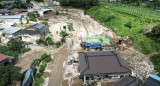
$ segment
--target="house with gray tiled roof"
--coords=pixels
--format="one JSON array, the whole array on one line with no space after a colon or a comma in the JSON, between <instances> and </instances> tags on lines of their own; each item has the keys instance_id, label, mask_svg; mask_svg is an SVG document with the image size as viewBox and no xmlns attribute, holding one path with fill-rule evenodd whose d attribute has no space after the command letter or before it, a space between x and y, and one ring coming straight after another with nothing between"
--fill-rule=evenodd
<instances>
[{"instance_id":1,"label":"house with gray tiled roof","mask_svg":"<svg viewBox=\"0 0 160 86\"><path fill-rule=\"evenodd\" d=\"M36 43L34 42L38 39L45 39L49 33L49 26L41 24L33 24L35 25L31 25L22 30L18 31L16 34L20 36L22 40L23 41L32 43Z\"/></svg>"}]
</instances>

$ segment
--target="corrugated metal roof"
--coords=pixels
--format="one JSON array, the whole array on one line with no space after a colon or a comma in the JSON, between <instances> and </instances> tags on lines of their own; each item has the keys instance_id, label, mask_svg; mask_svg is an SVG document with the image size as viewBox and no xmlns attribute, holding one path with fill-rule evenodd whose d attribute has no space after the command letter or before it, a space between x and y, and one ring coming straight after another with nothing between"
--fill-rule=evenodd
<instances>
[{"instance_id":1,"label":"corrugated metal roof","mask_svg":"<svg viewBox=\"0 0 160 86\"><path fill-rule=\"evenodd\" d=\"M22 29L19 27L10 27L8 28L3 30L2 33L7 33L12 34Z\"/></svg>"},{"instance_id":2,"label":"corrugated metal roof","mask_svg":"<svg viewBox=\"0 0 160 86\"><path fill-rule=\"evenodd\" d=\"M0 53L0 61L2 61L6 59L8 57Z\"/></svg>"},{"instance_id":3,"label":"corrugated metal roof","mask_svg":"<svg viewBox=\"0 0 160 86\"><path fill-rule=\"evenodd\" d=\"M19 19L23 16L21 15L9 15L5 16L0 16L0 19Z\"/></svg>"},{"instance_id":4,"label":"corrugated metal roof","mask_svg":"<svg viewBox=\"0 0 160 86\"><path fill-rule=\"evenodd\" d=\"M11 24L7 23L3 24L0 24L0 29L5 29L11 27Z\"/></svg>"}]
</instances>

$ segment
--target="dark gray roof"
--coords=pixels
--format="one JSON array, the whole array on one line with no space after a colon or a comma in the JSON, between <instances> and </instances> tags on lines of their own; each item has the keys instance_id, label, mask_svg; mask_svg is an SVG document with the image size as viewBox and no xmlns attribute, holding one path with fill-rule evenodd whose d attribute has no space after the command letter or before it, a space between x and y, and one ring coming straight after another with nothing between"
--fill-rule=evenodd
<instances>
[{"instance_id":1,"label":"dark gray roof","mask_svg":"<svg viewBox=\"0 0 160 86\"><path fill-rule=\"evenodd\" d=\"M160 86L160 81L157 79L150 76L147 80L142 86ZM159 76L159 78L160 78L160 77Z\"/></svg>"},{"instance_id":2,"label":"dark gray roof","mask_svg":"<svg viewBox=\"0 0 160 86\"><path fill-rule=\"evenodd\" d=\"M47 29L50 27L46 25L46 26L42 24L34 24L36 25L31 25L22 30L18 31L16 34L40 34L47 30ZM34 29L36 30L26 30L30 28Z\"/></svg>"},{"instance_id":3,"label":"dark gray roof","mask_svg":"<svg viewBox=\"0 0 160 86\"><path fill-rule=\"evenodd\" d=\"M86 74L107 74L122 73L127 73L131 72L130 68L126 65L127 64L123 62L121 58L116 52L106 51L103 51L99 52L81 52L79 53L80 69L81 76L85 75Z\"/></svg>"},{"instance_id":4,"label":"dark gray roof","mask_svg":"<svg viewBox=\"0 0 160 86\"><path fill-rule=\"evenodd\" d=\"M136 78L136 77L129 76L127 77L126 77L112 85L110 86L139 86L143 83Z\"/></svg>"}]
</instances>

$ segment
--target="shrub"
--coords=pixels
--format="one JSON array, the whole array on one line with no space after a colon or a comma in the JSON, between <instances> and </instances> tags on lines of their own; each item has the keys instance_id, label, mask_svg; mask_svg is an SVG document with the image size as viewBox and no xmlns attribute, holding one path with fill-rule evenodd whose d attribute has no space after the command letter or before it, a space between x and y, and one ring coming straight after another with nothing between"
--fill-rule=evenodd
<instances>
[{"instance_id":1,"label":"shrub","mask_svg":"<svg viewBox=\"0 0 160 86\"><path fill-rule=\"evenodd\" d=\"M65 37L69 35L65 30L61 30L60 35L60 36L64 38Z\"/></svg>"},{"instance_id":2,"label":"shrub","mask_svg":"<svg viewBox=\"0 0 160 86\"><path fill-rule=\"evenodd\" d=\"M73 28L73 24L72 23L68 23L68 29L71 31L75 30Z\"/></svg>"},{"instance_id":3,"label":"shrub","mask_svg":"<svg viewBox=\"0 0 160 86\"><path fill-rule=\"evenodd\" d=\"M59 15L59 11L57 9L56 11L56 15Z\"/></svg>"},{"instance_id":4,"label":"shrub","mask_svg":"<svg viewBox=\"0 0 160 86\"><path fill-rule=\"evenodd\" d=\"M37 73L35 77L35 82L34 80L33 86L40 86L44 81L44 79L40 73Z\"/></svg>"},{"instance_id":5,"label":"shrub","mask_svg":"<svg viewBox=\"0 0 160 86\"><path fill-rule=\"evenodd\" d=\"M8 51L8 50L7 46L0 45L0 53L4 53L4 52Z\"/></svg>"},{"instance_id":6,"label":"shrub","mask_svg":"<svg viewBox=\"0 0 160 86\"><path fill-rule=\"evenodd\" d=\"M36 42L36 44L41 45L39 44L43 43L43 40L39 39L37 39Z\"/></svg>"},{"instance_id":7,"label":"shrub","mask_svg":"<svg viewBox=\"0 0 160 86\"><path fill-rule=\"evenodd\" d=\"M154 69L158 72L158 76L160 76L160 54L155 55L151 56L150 60L151 60L154 65Z\"/></svg>"},{"instance_id":8,"label":"shrub","mask_svg":"<svg viewBox=\"0 0 160 86\"><path fill-rule=\"evenodd\" d=\"M160 24L157 25L152 28L152 32L153 36L158 37L160 37Z\"/></svg>"},{"instance_id":9,"label":"shrub","mask_svg":"<svg viewBox=\"0 0 160 86\"><path fill-rule=\"evenodd\" d=\"M58 42L55 44L57 49L58 48L61 46L61 42Z\"/></svg>"},{"instance_id":10,"label":"shrub","mask_svg":"<svg viewBox=\"0 0 160 86\"><path fill-rule=\"evenodd\" d=\"M54 43L51 37L47 37L49 38L46 38L44 42L42 43L47 46L49 43L49 45L54 45ZM47 45L47 41L48 43Z\"/></svg>"},{"instance_id":11,"label":"shrub","mask_svg":"<svg viewBox=\"0 0 160 86\"><path fill-rule=\"evenodd\" d=\"M39 72L42 74L43 73L47 65L46 62L44 62L40 65Z\"/></svg>"},{"instance_id":12,"label":"shrub","mask_svg":"<svg viewBox=\"0 0 160 86\"><path fill-rule=\"evenodd\" d=\"M67 40L63 37L62 39L61 37L61 43L65 43L66 41Z\"/></svg>"},{"instance_id":13,"label":"shrub","mask_svg":"<svg viewBox=\"0 0 160 86\"><path fill-rule=\"evenodd\" d=\"M44 53L46 54L41 55L41 59L46 61L50 61L51 59L51 55L49 54Z\"/></svg>"},{"instance_id":14,"label":"shrub","mask_svg":"<svg viewBox=\"0 0 160 86\"><path fill-rule=\"evenodd\" d=\"M21 53L24 53L31 50L30 48L22 48L21 51Z\"/></svg>"},{"instance_id":15,"label":"shrub","mask_svg":"<svg viewBox=\"0 0 160 86\"><path fill-rule=\"evenodd\" d=\"M42 24L47 25L48 25L48 22L44 21L43 20Z\"/></svg>"}]
</instances>

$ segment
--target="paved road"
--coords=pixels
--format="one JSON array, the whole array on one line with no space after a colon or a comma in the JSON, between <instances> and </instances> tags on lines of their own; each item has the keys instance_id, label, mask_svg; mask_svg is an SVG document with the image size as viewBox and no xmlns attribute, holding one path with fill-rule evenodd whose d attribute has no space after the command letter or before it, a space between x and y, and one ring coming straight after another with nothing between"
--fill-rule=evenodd
<instances>
[{"instance_id":1,"label":"paved road","mask_svg":"<svg viewBox=\"0 0 160 86\"><path fill-rule=\"evenodd\" d=\"M55 69L51 72L51 75L49 81L48 86L60 86L61 82L62 84L63 78L63 63L67 58L69 55L67 54L72 53L68 51L71 51L66 49L70 49L69 46L70 48L71 40L69 39L65 46L62 48L61 49L57 55L54 57L56 57L56 61L54 66L51 66L51 69Z\"/></svg>"}]
</instances>

